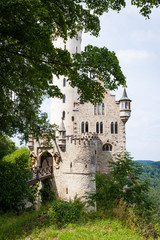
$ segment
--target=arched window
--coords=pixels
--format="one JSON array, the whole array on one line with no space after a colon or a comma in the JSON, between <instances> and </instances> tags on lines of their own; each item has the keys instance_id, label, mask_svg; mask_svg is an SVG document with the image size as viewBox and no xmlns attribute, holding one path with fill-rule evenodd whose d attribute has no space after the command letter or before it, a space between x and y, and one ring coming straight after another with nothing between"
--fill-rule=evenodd
<instances>
[{"instance_id":1,"label":"arched window","mask_svg":"<svg viewBox=\"0 0 160 240\"><path fill-rule=\"evenodd\" d=\"M108 144L104 144L102 148L103 151L112 151L112 145L107 143Z\"/></svg>"},{"instance_id":2,"label":"arched window","mask_svg":"<svg viewBox=\"0 0 160 240\"><path fill-rule=\"evenodd\" d=\"M81 125L81 133L84 133L84 122L82 122Z\"/></svg>"},{"instance_id":3,"label":"arched window","mask_svg":"<svg viewBox=\"0 0 160 240\"><path fill-rule=\"evenodd\" d=\"M62 118L64 121L65 117L65 111L63 111L62 114Z\"/></svg>"},{"instance_id":4,"label":"arched window","mask_svg":"<svg viewBox=\"0 0 160 240\"><path fill-rule=\"evenodd\" d=\"M103 102L102 107L102 115L104 115L104 106L105 106Z\"/></svg>"},{"instance_id":5,"label":"arched window","mask_svg":"<svg viewBox=\"0 0 160 240\"><path fill-rule=\"evenodd\" d=\"M127 109L127 102L125 102L125 109Z\"/></svg>"},{"instance_id":6,"label":"arched window","mask_svg":"<svg viewBox=\"0 0 160 240\"><path fill-rule=\"evenodd\" d=\"M99 133L99 122L97 122L96 125L96 133Z\"/></svg>"},{"instance_id":7,"label":"arched window","mask_svg":"<svg viewBox=\"0 0 160 240\"><path fill-rule=\"evenodd\" d=\"M95 104L94 107L94 115L98 114L97 113L97 104Z\"/></svg>"},{"instance_id":8,"label":"arched window","mask_svg":"<svg viewBox=\"0 0 160 240\"><path fill-rule=\"evenodd\" d=\"M66 85L66 78L64 78L63 81L63 87L67 86Z\"/></svg>"},{"instance_id":9,"label":"arched window","mask_svg":"<svg viewBox=\"0 0 160 240\"><path fill-rule=\"evenodd\" d=\"M100 122L100 133L103 133L103 122Z\"/></svg>"},{"instance_id":10,"label":"arched window","mask_svg":"<svg viewBox=\"0 0 160 240\"><path fill-rule=\"evenodd\" d=\"M101 103L98 103L98 115L102 114L101 113Z\"/></svg>"},{"instance_id":11,"label":"arched window","mask_svg":"<svg viewBox=\"0 0 160 240\"><path fill-rule=\"evenodd\" d=\"M119 123L115 122L115 134L118 134L118 124Z\"/></svg>"},{"instance_id":12,"label":"arched window","mask_svg":"<svg viewBox=\"0 0 160 240\"><path fill-rule=\"evenodd\" d=\"M67 102L66 101L66 97L67 96L63 95L63 103Z\"/></svg>"},{"instance_id":13,"label":"arched window","mask_svg":"<svg viewBox=\"0 0 160 240\"><path fill-rule=\"evenodd\" d=\"M85 125L85 132L88 132L89 130L88 122L86 122Z\"/></svg>"},{"instance_id":14,"label":"arched window","mask_svg":"<svg viewBox=\"0 0 160 240\"><path fill-rule=\"evenodd\" d=\"M111 122L111 134L115 133L114 132L114 124L115 123Z\"/></svg>"}]
</instances>

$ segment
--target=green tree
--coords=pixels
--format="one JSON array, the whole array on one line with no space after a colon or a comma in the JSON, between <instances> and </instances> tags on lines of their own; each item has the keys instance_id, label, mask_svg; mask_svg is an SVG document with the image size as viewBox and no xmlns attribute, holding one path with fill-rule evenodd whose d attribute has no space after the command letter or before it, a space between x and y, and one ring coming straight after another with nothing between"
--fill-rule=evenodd
<instances>
[{"instance_id":1,"label":"green tree","mask_svg":"<svg viewBox=\"0 0 160 240\"><path fill-rule=\"evenodd\" d=\"M16 147L14 142L11 140L5 135L0 135L0 159L1 159L6 155L10 154L16 150L17 150L17 147Z\"/></svg>"},{"instance_id":2,"label":"green tree","mask_svg":"<svg viewBox=\"0 0 160 240\"><path fill-rule=\"evenodd\" d=\"M3 159L3 161L12 163L16 165L20 168L22 167L27 168L29 168L31 166L30 151L25 147L20 147L22 148L18 149L14 152L10 154L5 156Z\"/></svg>"},{"instance_id":3,"label":"green tree","mask_svg":"<svg viewBox=\"0 0 160 240\"><path fill-rule=\"evenodd\" d=\"M58 49L54 47L52 41L59 36L66 40L68 36L73 37L78 31L83 30L97 36L100 29L99 17L105 12L107 12L111 9L119 12L126 5L126 1L122 0L101 0L97 1L91 0L26 0L0 0L0 66L1 70L0 77L0 133L11 136L19 131L27 141L30 132L33 132L35 136L46 130L49 126L46 114L40 111L40 105L45 97L63 97L57 86L52 85L52 75L54 74L58 76L65 75L72 87L77 87L82 101L98 102L102 100L104 94L107 88L114 89L121 85L125 85L125 78L121 70L115 53L105 48L100 49L92 46L87 46L82 54L77 54L72 58L67 50ZM159 7L159 1L155 0L132 0L130 4L138 6L142 15L148 17L151 11L154 6ZM98 78L100 82L92 81L88 76L88 71L92 71L94 79ZM103 82L105 87L101 86L101 82Z\"/></svg>"},{"instance_id":4,"label":"green tree","mask_svg":"<svg viewBox=\"0 0 160 240\"><path fill-rule=\"evenodd\" d=\"M0 162L0 210L4 212L10 211L11 210L18 211L23 208L25 207L25 202L27 199L32 200L33 204L34 202L34 194L35 194L32 189L28 185L28 180L31 176L31 174L28 169L28 166L29 168L31 162L29 157L30 153L28 149L24 147L21 148L10 154L5 156Z\"/></svg>"},{"instance_id":5,"label":"green tree","mask_svg":"<svg viewBox=\"0 0 160 240\"><path fill-rule=\"evenodd\" d=\"M128 206L133 206L138 209L151 208L151 203L148 198L147 194L149 190L149 186L147 181L140 181L140 177L142 173L142 167L138 164L132 160L132 158L129 153L125 153L117 156L116 159L109 162L109 166L110 170L108 174L103 174L97 173L96 178L96 184L97 188L96 193L92 193L89 197L91 203L97 202L98 207L106 209L113 207L120 202L121 199L126 202Z\"/></svg>"}]
</instances>

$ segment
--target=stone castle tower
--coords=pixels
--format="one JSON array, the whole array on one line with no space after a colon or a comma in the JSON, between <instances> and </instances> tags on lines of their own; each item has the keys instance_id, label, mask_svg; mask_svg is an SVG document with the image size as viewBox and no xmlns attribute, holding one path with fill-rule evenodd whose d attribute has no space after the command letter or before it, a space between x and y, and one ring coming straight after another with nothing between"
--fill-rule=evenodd
<instances>
[{"instance_id":1,"label":"stone castle tower","mask_svg":"<svg viewBox=\"0 0 160 240\"><path fill-rule=\"evenodd\" d=\"M70 86L66 78L62 76L58 79L54 75L53 80L53 84L57 85L61 90L63 94L63 99L53 98L51 105L51 124L56 123L59 127L58 134L56 134L56 138L51 142L50 146L45 146L43 140L38 141L30 137L29 143L29 147L31 151L31 155L34 160L34 166L42 168L50 165L53 166L53 185L58 197L65 200L73 199L76 195L83 198L86 192L96 191L95 181L93 181L96 171L107 173L108 169L108 161L118 153L126 151L126 146L125 125L130 116L131 111L130 100L128 97L125 88L122 97L119 101L115 101L115 96L108 93L106 93L103 103L98 103L94 105L90 103L80 104L78 98L77 89ZM81 51L82 34L78 33L76 37L72 39L69 39L65 44L61 38L54 42L54 45L59 48L66 49L72 53L79 52Z\"/></svg>"}]
</instances>

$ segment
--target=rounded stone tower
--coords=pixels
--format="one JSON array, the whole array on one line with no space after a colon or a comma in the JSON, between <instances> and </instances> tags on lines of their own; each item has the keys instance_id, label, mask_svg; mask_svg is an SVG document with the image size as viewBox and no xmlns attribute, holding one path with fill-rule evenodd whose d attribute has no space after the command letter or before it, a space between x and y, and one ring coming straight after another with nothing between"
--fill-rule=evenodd
<instances>
[{"instance_id":1,"label":"rounded stone tower","mask_svg":"<svg viewBox=\"0 0 160 240\"><path fill-rule=\"evenodd\" d=\"M65 76L61 76L58 78L55 76L53 76L53 84L58 86L60 89L63 95L63 99L56 98L52 98L51 101L51 124L56 124L59 126L61 123L61 121L62 117L65 125L67 135L72 135L73 133L73 109L75 105L78 101L78 97L77 89L70 86ZM80 31L73 39L69 38L65 43L62 38L58 38L55 42L54 40L54 46L57 48L65 49L69 51L71 54L75 53L79 53L81 52L81 48L82 34Z\"/></svg>"}]
</instances>

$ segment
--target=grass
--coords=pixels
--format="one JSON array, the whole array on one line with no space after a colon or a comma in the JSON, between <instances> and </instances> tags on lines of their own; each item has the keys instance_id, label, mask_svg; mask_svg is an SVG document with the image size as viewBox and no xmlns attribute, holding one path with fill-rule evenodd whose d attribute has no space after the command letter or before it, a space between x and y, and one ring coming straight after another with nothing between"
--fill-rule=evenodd
<instances>
[{"instance_id":1,"label":"grass","mask_svg":"<svg viewBox=\"0 0 160 240\"><path fill-rule=\"evenodd\" d=\"M133 228L132 230L128 228L126 224L122 220L118 218L109 218L103 216L96 213L90 214L90 217L82 219L76 224L69 224L62 228L58 228L57 226L50 223L46 217L46 213L49 206L44 206L46 207L42 207L37 211L25 212L18 216L12 213L6 214L0 216L0 240L36 240L83 240L139 240L144 239L142 235L137 233L137 229ZM152 240L152 237L147 239Z\"/></svg>"}]
</instances>

